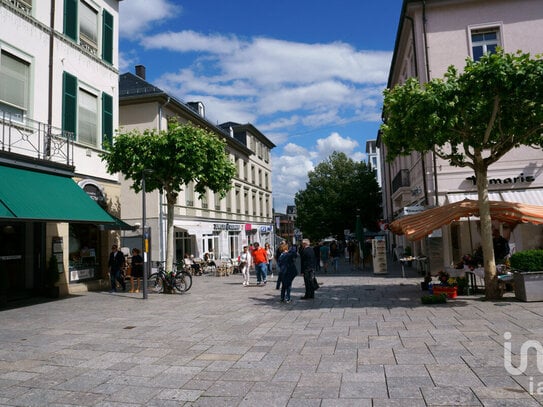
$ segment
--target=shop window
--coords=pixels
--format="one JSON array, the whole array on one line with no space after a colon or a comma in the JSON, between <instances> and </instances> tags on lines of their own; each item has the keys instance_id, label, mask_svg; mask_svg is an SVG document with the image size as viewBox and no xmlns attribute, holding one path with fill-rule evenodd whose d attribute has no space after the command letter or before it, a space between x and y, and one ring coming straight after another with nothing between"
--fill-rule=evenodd
<instances>
[{"instance_id":1,"label":"shop window","mask_svg":"<svg viewBox=\"0 0 543 407\"><path fill-rule=\"evenodd\" d=\"M70 282L101 277L99 267L101 254L99 249L100 245L99 231L96 225L78 224L69 224L69 256Z\"/></svg>"}]
</instances>

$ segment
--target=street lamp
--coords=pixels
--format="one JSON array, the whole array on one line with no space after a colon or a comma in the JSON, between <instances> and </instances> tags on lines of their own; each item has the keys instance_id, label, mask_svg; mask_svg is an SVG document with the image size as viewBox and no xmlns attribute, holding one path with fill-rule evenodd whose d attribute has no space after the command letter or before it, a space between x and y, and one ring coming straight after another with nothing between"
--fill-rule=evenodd
<instances>
[{"instance_id":1,"label":"street lamp","mask_svg":"<svg viewBox=\"0 0 543 407\"><path fill-rule=\"evenodd\" d=\"M150 232L148 227L146 223L146 184L145 175L154 172L149 169L144 169L142 172L142 249L144 261L143 268L143 299L147 299L148 297L147 289L148 287L147 283L149 271L149 237Z\"/></svg>"}]
</instances>

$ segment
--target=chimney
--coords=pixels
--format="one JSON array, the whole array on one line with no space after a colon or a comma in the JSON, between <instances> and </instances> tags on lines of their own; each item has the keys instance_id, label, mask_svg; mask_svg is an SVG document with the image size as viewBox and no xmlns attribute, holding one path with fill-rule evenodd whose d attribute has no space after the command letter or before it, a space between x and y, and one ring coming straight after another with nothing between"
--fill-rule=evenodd
<instances>
[{"instance_id":1,"label":"chimney","mask_svg":"<svg viewBox=\"0 0 543 407\"><path fill-rule=\"evenodd\" d=\"M135 72L136 76L137 76L144 80L146 79L146 69L144 65L136 65L135 68Z\"/></svg>"}]
</instances>

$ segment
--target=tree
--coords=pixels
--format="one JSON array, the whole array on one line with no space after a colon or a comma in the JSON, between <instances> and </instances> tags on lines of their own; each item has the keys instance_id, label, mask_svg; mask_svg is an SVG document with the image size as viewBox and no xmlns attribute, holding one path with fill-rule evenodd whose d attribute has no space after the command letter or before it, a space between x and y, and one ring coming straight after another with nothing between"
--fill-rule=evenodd
<instances>
[{"instance_id":1,"label":"tree","mask_svg":"<svg viewBox=\"0 0 543 407\"><path fill-rule=\"evenodd\" d=\"M185 184L194 182L196 192L201 196L209 189L223 197L231 187L231 181L235 173L235 167L225 150L225 142L212 133L202 128L196 127L190 123L179 123L175 118L169 121L167 131L146 130L142 133L137 130L117 135L115 143L106 147L107 152L101 155L102 160L106 162L108 172L112 174L120 172L128 179L134 181L131 187L136 192L141 191L143 175L145 170L145 185L147 193L157 189L165 195L167 207L167 225L166 270L172 270L174 247L174 209L179 193Z\"/></svg>"},{"instance_id":2,"label":"tree","mask_svg":"<svg viewBox=\"0 0 543 407\"><path fill-rule=\"evenodd\" d=\"M357 213L360 215L362 225L374 230L380 214L380 190L373 170L367 166L365 162L356 162L349 158L344 153L334 152L328 159L320 163L308 175L309 180L305 190L299 191L295 196L295 202L297 214L296 223L306 237L313 239L319 239L330 235L343 236L345 229L355 230Z\"/></svg>"},{"instance_id":3,"label":"tree","mask_svg":"<svg viewBox=\"0 0 543 407\"><path fill-rule=\"evenodd\" d=\"M488 194L488 168L513 149L522 145L539 148L543 147L543 61L539 55L532 59L527 53L507 54L500 50L494 54L487 54L478 61L467 59L463 74L459 74L454 66L449 67L444 79L434 79L422 85L414 78L384 92L384 123L381 127L383 140L387 148L387 160L391 160L400 155L409 155L412 151L427 152L432 151L439 157L449 161L452 166L472 168L476 178L481 224L481 234L485 271L486 297L492 299L499 298L499 294L494 257Z\"/></svg>"}]
</instances>

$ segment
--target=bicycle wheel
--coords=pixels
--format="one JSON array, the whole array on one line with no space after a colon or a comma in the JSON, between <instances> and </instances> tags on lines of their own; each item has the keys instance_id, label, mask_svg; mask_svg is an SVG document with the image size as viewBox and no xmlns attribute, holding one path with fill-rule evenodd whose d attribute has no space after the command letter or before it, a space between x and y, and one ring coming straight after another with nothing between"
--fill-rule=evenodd
<instances>
[{"instance_id":1,"label":"bicycle wheel","mask_svg":"<svg viewBox=\"0 0 543 407\"><path fill-rule=\"evenodd\" d=\"M148 289L152 292L158 293L162 293L164 288L163 285L163 281L159 274L157 273L152 273L148 278L147 283Z\"/></svg>"},{"instance_id":2,"label":"bicycle wheel","mask_svg":"<svg viewBox=\"0 0 543 407\"><path fill-rule=\"evenodd\" d=\"M175 289L180 292L185 292L189 290L191 288L192 284L192 276L188 273L183 271L176 273L175 282Z\"/></svg>"}]
</instances>

